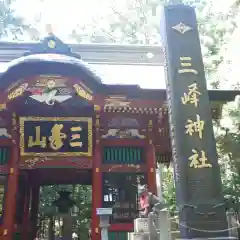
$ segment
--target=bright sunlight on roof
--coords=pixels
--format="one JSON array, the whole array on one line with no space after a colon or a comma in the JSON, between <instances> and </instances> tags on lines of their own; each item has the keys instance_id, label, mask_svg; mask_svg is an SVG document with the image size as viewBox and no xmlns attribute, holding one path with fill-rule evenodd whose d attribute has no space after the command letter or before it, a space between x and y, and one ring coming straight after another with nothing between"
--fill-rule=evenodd
<instances>
[{"instance_id":1,"label":"bright sunlight on roof","mask_svg":"<svg viewBox=\"0 0 240 240\"><path fill-rule=\"evenodd\" d=\"M102 65L90 64L90 65L102 79L103 83L110 84L134 84L138 85L142 88L155 89L155 88L160 89L165 89L164 67L160 66L139 66L133 65L135 66L127 65ZM6 71L8 63L0 63L0 72Z\"/></svg>"}]
</instances>

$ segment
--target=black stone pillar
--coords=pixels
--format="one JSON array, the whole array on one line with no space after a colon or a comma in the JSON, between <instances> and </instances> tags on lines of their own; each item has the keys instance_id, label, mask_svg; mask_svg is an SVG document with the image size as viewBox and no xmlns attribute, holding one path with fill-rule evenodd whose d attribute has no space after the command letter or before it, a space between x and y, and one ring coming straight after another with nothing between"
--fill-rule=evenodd
<instances>
[{"instance_id":1,"label":"black stone pillar","mask_svg":"<svg viewBox=\"0 0 240 240\"><path fill-rule=\"evenodd\" d=\"M194 8L179 4L181 5L172 5L164 7L161 31L163 46L165 51L166 63L167 87L167 94L169 109L169 118L171 133L173 159L175 171L176 191L177 203L179 211L181 237L186 239L199 238L206 238L227 239L228 235L226 217L221 185L220 171L217 158L215 138L213 132L210 104L206 84L198 31Z\"/></svg>"}]
</instances>

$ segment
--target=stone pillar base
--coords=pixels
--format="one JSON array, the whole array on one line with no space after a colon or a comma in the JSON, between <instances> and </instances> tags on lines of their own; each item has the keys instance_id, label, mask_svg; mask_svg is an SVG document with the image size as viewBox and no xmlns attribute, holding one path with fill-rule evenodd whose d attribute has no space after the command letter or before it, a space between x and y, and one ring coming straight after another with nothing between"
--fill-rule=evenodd
<instances>
[{"instance_id":1,"label":"stone pillar base","mask_svg":"<svg viewBox=\"0 0 240 240\"><path fill-rule=\"evenodd\" d=\"M217 238L214 237L212 238L191 238L191 240L236 240L239 238L231 237L215 237ZM176 238L178 239L174 239L177 240L190 240L187 238Z\"/></svg>"},{"instance_id":2,"label":"stone pillar base","mask_svg":"<svg viewBox=\"0 0 240 240\"><path fill-rule=\"evenodd\" d=\"M149 233L132 233L130 240L150 240L150 238ZM156 239L153 240L158 240L159 238L159 236L157 236Z\"/></svg>"}]
</instances>

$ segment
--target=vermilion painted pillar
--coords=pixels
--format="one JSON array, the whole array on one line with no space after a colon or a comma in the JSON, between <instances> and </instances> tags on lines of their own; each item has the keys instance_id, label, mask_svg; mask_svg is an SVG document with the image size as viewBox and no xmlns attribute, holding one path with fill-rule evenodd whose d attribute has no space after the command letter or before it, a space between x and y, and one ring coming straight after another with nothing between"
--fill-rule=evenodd
<instances>
[{"instance_id":1,"label":"vermilion painted pillar","mask_svg":"<svg viewBox=\"0 0 240 240\"><path fill-rule=\"evenodd\" d=\"M12 131L11 135L12 139L12 144L10 160L8 164L9 165L8 186L5 198L4 218L3 223L3 233L2 240L11 240L13 239L14 229L16 214L16 198L18 187L19 168L18 164L19 154L19 136L17 124L17 117L15 113L13 113L12 122Z\"/></svg>"},{"instance_id":2,"label":"vermilion painted pillar","mask_svg":"<svg viewBox=\"0 0 240 240\"><path fill-rule=\"evenodd\" d=\"M99 120L100 116L96 114L96 120L95 127L96 131L95 138L96 140L94 152L93 163L92 175L93 179L92 184L92 234L92 240L100 240L100 235L99 222L99 218L96 214L96 209L101 207L102 205L102 183L101 162L101 154L100 135L99 131L100 125Z\"/></svg>"},{"instance_id":3,"label":"vermilion painted pillar","mask_svg":"<svg viewBox=\"0 0 240 240\"><path fill-rule=\"evenodd\" d=\"M29 212L30 196L30 190L31 190L29 185L28 178L26 178L26 182L27 181L24 193L24 212L22 226L22 239L29 239L30 226L29 225Z\"/></svg>"},{"instance_id":4,"label":"vermilion painted pillar","mask_svg":"<svg viewBox=\"0 0 240 240\"><path fill-rule=\"evenodd\" d=\"M148 144L146 147L147 155L146 153L147 165L147 173L148 187L149 191L155 194L157 194L156 175L156 163L155 152L155 148L153 144L152 129L152 122L150 119L148 126Z\"/></svg>"}]
</instances>

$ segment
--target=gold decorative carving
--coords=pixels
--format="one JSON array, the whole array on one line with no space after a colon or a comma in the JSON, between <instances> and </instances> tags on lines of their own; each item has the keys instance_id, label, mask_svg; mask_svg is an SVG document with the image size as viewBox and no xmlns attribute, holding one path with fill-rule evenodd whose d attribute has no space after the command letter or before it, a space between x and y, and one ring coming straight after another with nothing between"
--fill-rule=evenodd
<instances>
[{"instance_id":1,"label":"gold decorative carving","mask_svg":"<svg viewBox=\"0 0 240 240\"><path fill-rule=\"evenodd\" d=\"M92 156L92 151L93 147L92 142L92 118L84 117L21 117L20 120L20 150L21 156L37 156L44 157L53 156L57 157L64 156ZM61 122L68 121L73 121L81 123L82 122L87 122L88 124L88 152L40 152L42 153L35 152L37 153L29 152L25 152L25 140L24 123L27 121L48 121L55 122L63 121Z\"/></svg>"},{"instance_id":2,"label":"gold decorative carving","mask_svg":"<svg viewBox=\"0 0 240 240\"><path fill-rule=\"evenodd\" d=\"M149 120L148 125L148 127L152 127L153 125L153 121L151 120Z\"/></svg>"},{"instance_id":3,"label":"gold decorative carving","mask_svg":"<svg viewBox=\"0 0 240 240\"><path fill-rule=\"evenodd\" d=\"M169 137L169 132L168 128L158 128L159 136L162 137ZM172 134L174 134L173 132Z\"/></svg>"},{"instance_id":4,"label":"gold decorative carving","mask_svg":"<svg viewBox=\"0 0 240 240\"><path fill-rule=\"evenodd\" d=\"M2 111L6 109L7 107L5 103L1 104L0 105L0 111Z\"/></svg>"},{"instance_id":5,"label":"gold decorative carving","mask_svg":"<svg viewBox=\"0 0 240 240\"><path fill-rule=\"evenodd\" d=\"M49 158L43 157L37 157L30 159L26 159L25 162L27 166L27 167L31 168L35 166L37 163L46 161L47 160L51 160Z\"/></svg>"},{"instance_id":6,"label":"gold decorative carving","mask_svg":"<svg viewBox=\"0 0 240 240\"><path fill-rule=\"evenodd\" d=\"M11 100L23 95L23 94L27 88L29 86L27 85L29 84L25 83L23 84L19 87L15 89L11 92L8 94L8 100Z\"/></svg>"},{"instance_id":7,"label":"gold decorative carving","mask_svg":"<svg viewBox=\"0 0 240 240\"><path fill-rule=\"evenodd\" d=\"M84 84L81 82L80 81L80 85L89 93L93 94L93 91Z\"/></svg>"},{"instance_id":8,"label":"gold decorative carving","mask_svg":"<svg viewBox=\"0 0 240 240\"><path fill-rule=\"evenodd\" d=\"M107 107L130 107L131 102L127 100L127 97L125 96L116 96L112 95L114 96L108 96L110 97L105 99L105 103L104 107L106 108Z\"/></svg>"},{"instance_id":9,"label":"gold decorative carving","mask_svg":"<svg viewBox=\"0 0 240 240\"><path fill-rule=\"evenodd\" d=\"M16 131L17 129L17 116L15 112L13 112L12 115L12 129Z\"/></svg>"},{"instance_id":10,"label":"gold decorative carving","mask_svg":"<svg viewBox=\"0 0 240 240\"><path fill-rule=\"evenodd\" d=\"M37 87L43 88L47 88L51 89L56 87L58 88L63 87L61 88L66 87L66 83L68 80L69 79L59 75L40 75L36 78L36 82L35 82L32 87L36 88Z\"/></svg>"},{"instance_id":11,"label":"gold decorative carving","mask_svg":"<svg viewBox=\"0 0 240 240\"><path fill-rule=\"evenodd\" d=\"M91 101L93 100L93 96L89 93L81 86L78 84L74 84L73 87L78 95L78 96L88 100Z\"/></svg>"},{"instance_id":12,"label":"gold decorative carving","mask_svg":"<svg viewBox=\"0 0 240 240\"><path fill-rule=\"evenodd\" d=\"M153 127L153 121L151 120L149 120L148 125L148 132L151 132Z\"/></svg>"},{"instance_id":13,"label":"gold decorative carving","mask_svg":"<svg viewBox=\"0 0 240 240\"><path fill-rule=\"evenodd\" d=\"M101 107L98 105L94 105L94 111L97 112L101 111Z\"/></svg>"},{"instance_id":14,"label":"gold decorative carving","mask_svg":"<svg viewBox=\"0 0 240 240\"><path fill-rule=\"evenodd\" d=\"M51 39L48 43L48 47L52 49L56 47L56 42L52 40Z\"/></svg>"},{"instance_id":15,"label":"gold decorative carving","mask_svg":"<svg viewBox=\"0 0 240 240\"><path fill-rule=\"evenodd\" d=\"M100 115L96 115L96 118L95 127L98 128L100 127Z\"/></svg>"},{"instance_id":16,"label":"gold decorative carving","mask_svg":"<svg viewBox=\"0 0 240 240\"><path fill-rule=\"evenodd\" d=\"M127 167L130 168L135 169L138 173L140 170L140 166L138 163L137 165L133 164L128 164L124 165L126 164L122 164L120 165L116 165L111 167L108 171L109 172L113 171L115 169L119 169Z\"/></svg>"}]
</instances>

